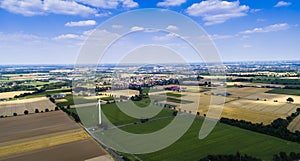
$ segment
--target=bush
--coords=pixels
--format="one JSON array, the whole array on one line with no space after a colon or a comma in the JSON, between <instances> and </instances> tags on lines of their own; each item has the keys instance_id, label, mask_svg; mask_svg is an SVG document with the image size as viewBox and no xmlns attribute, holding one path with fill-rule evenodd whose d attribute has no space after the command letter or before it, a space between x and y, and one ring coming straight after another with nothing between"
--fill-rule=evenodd
<instances>
[{"instance_id":1,"label":"bush","mask_svg":"<svg viewBox=\"0 0 300 161\"><path fill-rule=\"evenodd\" d=\"M55 111L58 111L60 109L57 107L55 107Z\"/></svg>"},{"instance_id":2,"label":"bush","mask_svg":"<svg viewBox=\"0 0 300 161\"><path fill-rule=\"evenodd\" d=\"M37 109L35 109L35 113L39 113L39 110Z\"/></svg>"},{"instance_id":3,"label":"bush","mask_svg":"<svg viewBox=\"0 0 300 161\"><path fill-rule=\"evenodd\" d=\"M45 112L49 112L49 109L47 108L46 107Z\"/></svg>"},{"instance_id":4,"label":"bush","mask_svg":"<svg viewBox=\"0 0 300 161\"><path fill-rule=\"evenodd\" d=\"M17 113L13 113L13 116L17 116Z\"/></svg>"},{"instance_id":5,"label":"bush","mask_svg":"<svg viewBox=\"0 0 300 161\"><path fill-rule=\"evenodd\" d=\"M25 115L28 115L29 113L28 109L27 111L26 109L24 112Z\"/></svg>"},{"instance_id":6,"label":"bush","mask_svg":"<svg viewBox=\"0 0 300 161\"><path fill-rule=\"evenodd\" d=\"M177 116L178 112L179 111L175 111L172 113L173 116Z\"/></svg>"}]
</instances>

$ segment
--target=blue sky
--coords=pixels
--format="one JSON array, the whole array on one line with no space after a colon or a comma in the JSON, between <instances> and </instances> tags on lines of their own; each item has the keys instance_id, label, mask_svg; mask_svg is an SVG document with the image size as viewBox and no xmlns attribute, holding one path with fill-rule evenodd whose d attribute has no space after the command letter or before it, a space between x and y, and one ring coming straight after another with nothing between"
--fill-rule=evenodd
<instances>
[{"instance_id":1,"label":"blue sky","mask_svg":"<svg viewBox=\"0 0 300 161\"><path fill-rule=\"evenodd\" d=\"M201 26L208 34L215 44L223 61L273 60L300 60L300 35L299 27L300 23L300 1L296 0L269 0L265 1L257 0L242 0L238 1L212 0L137 0L29 0L1 0L0 5L0 53L1 55L0 64L72 64L76 62L77 56L83 43L91 32L106 20L121 13L137 9L150 8L159 8L168 9L179 13L189 17ZM177 30L179 26L169 24L170 29ZM120 26L116 23L113 28L121 30L122 26ZM160 23L159 16L157 22ZM181 30L185 30L184 26Z\"/></svg>"}]
</instances>

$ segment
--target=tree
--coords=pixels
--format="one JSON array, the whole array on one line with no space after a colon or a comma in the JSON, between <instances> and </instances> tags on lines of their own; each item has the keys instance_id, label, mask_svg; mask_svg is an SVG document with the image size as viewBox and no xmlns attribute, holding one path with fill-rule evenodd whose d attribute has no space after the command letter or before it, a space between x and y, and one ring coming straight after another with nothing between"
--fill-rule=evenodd
<instances>
[{"instance_id":1,"label":"tree","mask_svg":"<svg viewBox=\"0 0 300 161\"><path fill-rule=\"evenodd\" d=\"M179 111L175 111L172 113L173 116L177 116L178 112Z\"/></svg>"},{"instance_id":2,"label":"tree","mask_svg":"<svg viewBox=\"0 0 300 161\"><path fill-rule=\"evenodd\" d=\"M46 107L45 112L49 112L49 109L47 108Z\"/></svg>"},{"instance_id":3,"label":"tree","mask_svg":"<svg viewBox=\"0 0 300 161\"><path fill-rule=\"evenodd\" d=\"M17 116L17 113L13 113L13 116Z\"/></svg>"},{"instance_id":4,"label":"tree","mask_svg":"<svg viewBox=\"0 0 300 161\"><path fill-rule=\"evenodd\" d=\"M39 113L39 110L37 109L35 109L35 113Z\"/></svg>"},{"instance_id":5,"label":"tree","mask_svg":"<svg viewBox=\"0 0 300 161\"><path fill-rule=\"evenodd\" d=\"M286 101L289 103L295 102L294 101L294 99L290 97L289 98L288 97Z\"/></svg>"},{"instance_id":6,"label":"tree","mask_svg":"<svg viewBox=\"0 0 300 161\"><path fill-rule=\"evenodd\" d=\"M198 117L200 114L200 112L197 112Z\"/></svg>"},{"instance_id":7,"label":"tree","mask_svg":"<svg viewBox=\"0 0 300 161\"><path fill-rule=\"evenodd\" d=\"M25 115L28 115L29 113L28 109L27 111L26 109L24 112Z\"/></svg>"}]
</instances>

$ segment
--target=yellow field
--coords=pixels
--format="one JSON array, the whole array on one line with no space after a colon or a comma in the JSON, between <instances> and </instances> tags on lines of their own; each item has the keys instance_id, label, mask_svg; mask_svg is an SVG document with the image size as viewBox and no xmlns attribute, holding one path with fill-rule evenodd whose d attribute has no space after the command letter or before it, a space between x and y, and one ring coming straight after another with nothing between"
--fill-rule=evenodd
<instances>
[{"instance_id":1,"label":"yellow field","mask_svg":"<svg viewBox=\"0 0 300 161\"><path fill-rule=\"evenodd\" d=\"M25 93L31 93L34 91L15 91L11 92L8 92L0 93L0 98L13 98L14 96L19 95Z\"/></svg>"},{"instance_id":2,"label":"yellow field","mask_svg":"<svg viewBox=\"0 0 300 161\"><path fill-rule=\"evenodd\" d=\"M54 110L56 106L55 104L51 102L48 98L44 97L39 97L41 98L35 98L18 100L10 101L0 102L0 115L5 116L12 116L14 112L15 114L16 112L19 116L20 115L24 114L25 109L26 110L30 113L35 113L35 109L39 109L40 112L43 111L45 112L46 109L50 110Z\"/></svg>"},{"instance_id":3,"label":"yellow field","mask_svg":"<svg viewBox=\"0 0 300 161\"><path fill-rule=\"evenodd\" d=\"M233 101L225 104L225 106L233 108L243 109L260 112L262 113L266 113L278 115L285 117L296 111L297 107L297 105L296 104L286 103L277 102L258 100L260 101L255 100L239 99L240 100Z\"/></svg>"},{"instance_id":4,"label":"yellow field","mask_svg":"<svg viewBox=\"0 0 300 161\"><path fill-rule=\"evenodd\" d=\"M57 136L50 137L38 139L21 143L0 147L0 157L26 152L49 147L62 144L85 139L90 138L90 136L84 131L79 131L77 132L69 133Z\"/></svg>"},{"instance_id":5,"label":"yellow field","mask_svg":"<svg viewBox=\"0 0 300 161\"><path fill-rule=\"evenodd\" d=\"M259 98L261 100L267 99L265 100L274 102L274 100L277 100L278 102L282 102L286 103L287 98L292 97L294 100L293 104L300 104L300 96L289 95L279 94L263 93L255 93L257 94L253 94L246 97L244 98L251 99L255 99Z\"/></svg>"},{"instance_id":6,"label":"yellow field","mask_svg":"<svg viewBox=\"0 0 300 161\"><path fill-rule=\"evenodd\" d=\"M298 116L289 124L288 129L292 132L300 131L300 116Z\"/></svg>"},{"instance_id":7,"label":"yellow field","mask_svg":"<svg viewBox=\"0 0 300 161\"><path fill-rule=\"evenodd\" d=\"M223 110L221 116L222 117L228 118L241 120L250 121L253 123L258 123L269 124L273 121L278 118L282 118L282 116L274 114L265 113L249 110L244 109L232 108L225 106L224 105ZM199 110L199 111L201 115L206 114L207 114L208 110L209 109L204 109L206 110ZM213 117L211 118L217 118L219 117L212 112L212 113L209 114ZM211 107L213 112L214 111L214 108L223 108L221 107Z\"/></svg>"}]
</instances>

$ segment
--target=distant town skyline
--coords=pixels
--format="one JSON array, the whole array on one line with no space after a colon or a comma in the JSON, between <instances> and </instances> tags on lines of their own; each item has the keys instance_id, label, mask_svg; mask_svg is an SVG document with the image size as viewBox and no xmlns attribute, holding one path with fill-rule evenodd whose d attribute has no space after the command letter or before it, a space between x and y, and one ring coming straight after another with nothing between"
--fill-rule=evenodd
<instances>
[{"instance_id":1,"label":"distant town skyline","mask_svg":"<svg viewBox=\"0 0 300 161\"><path fill-rule=\"evenodd\" d=\"M121 13L137 9L150 8L155 8L168 9L179 13L189 17L199 24L207 33L214 42L224 62L239 61L261 61L284 60L300 60L299 50L300 34L299 26L300 22L300 2L296 0L270 0L262 2L257 0L242 0L238 1L226 0L155 0L151 1L135 0L100 0L96 1L84 0L45 0L41 1L33 0L21 0L17 1L5 0L0 1L0 40L1 55L0 64L75 64L77 56L88 35L106 20L115 16ZM121 30L126 27L136 31L140 30L144 26L123 26L116 23L110 27L117 30ZM170 30L185 30L185 27L179 27L173 24L164 25ZM158 34L153 37L153 41L171 41ZM192 56L189 61L193 62ZM145 54L152 54L148 52Z\"/></svg>"}]
</instances>

